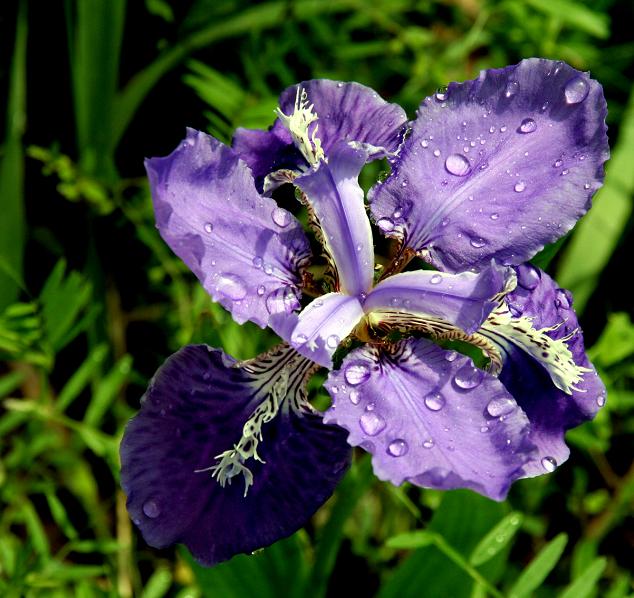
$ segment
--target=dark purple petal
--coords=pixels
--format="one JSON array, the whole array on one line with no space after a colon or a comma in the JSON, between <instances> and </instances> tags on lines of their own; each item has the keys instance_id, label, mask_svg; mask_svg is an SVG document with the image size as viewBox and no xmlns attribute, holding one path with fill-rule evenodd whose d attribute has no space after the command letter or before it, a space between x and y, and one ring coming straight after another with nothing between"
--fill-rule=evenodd
<instances>
[{"instance_id":1,"label":"dark purple petal","mask_svg":"<svg viewBox=\"0 0 634 598\"><path fill-rule=\"evenodd\" d=\"M426 487L442 489L469 488L497 500L503 499L511 483L523 474L523 467L535 448L527 441L528 419L499 381L492 376L474 367L471 359L442 349L423 339L402 341L388 353L372 347L357 349L346 357L340 370L331 373L325 385L333 398L333 407L325 414L324 421L342 426L349 431L348 442L353 446L361 446L373 455L373 468L378 477L396 484L408 481Z\"/></svg>"},{"instance_id":2,"label":"dark purple petal","mask_svg":"<svg viewBox=\"0 0 634 598\"><path fill-rule=\"evenodd\" d=\"M271 318L270 326L278 335L292 346L297 352L324 367L332 367L332 356L341 342L349 335L364 315L362 307L357 298L340 293L329 293L312 301L299 315L295 314L286 315L280 314Z\"/></svg>"},{"instance_id":3,"label":"dark purple petal","mask_svg":"<svg viewBox=\"0 0 634 598\"><path fill-rule=\"evenodd\" d=\"M369 290L372 284L374 267L374 250L371 227L366 212L363 197L363 192L358 183L358 176L365 162L366 155L364 151L351 148L345 143L341 143L333 148L328 163L322 161L315 169L295 180L295 184L305 193L321 227L325 248L334 261L337 271L340 290L352 295L359 295Z\"/></svg>"},{"instance_id":4,"label":"dark purple petal","mask_svg":"<svg viewBox=\"0 0 634 598\"><path fill-rule=\"evenodd\" d=\"M323 424L319 415L294 409L289 402L305 401L304 385L306 376L312 365L286 348L239 366L222 352L203 345L185 347L167 360L154 377L143 400L140 412L127 426L121 446L122 484L128 496L128 512L149 544L159 548L178 542L185 544L200 563L210 566L243 552L248 553L297 531L330 495L349 464L350 451L342 430ZM237 475L224 487L205 469L214 464L217 456L239 442L245 423L257 406L270 397L271 391L286 399L277 416L262 426L263 436L256 449L263 462L250 459L244 463L253 473L253 483L245 497L243 475Z\"/></svg>"},{"instance_id":5,"label":"dark purple petal","mask_svg":"<svg viewBox=\"0 0 634 598\"><path fill-rule=\"evenodd\" d=\"M280 95L280 110L288 115L294 111L298 88L304 89L318 117L317 126L317 135L326 154L340 141L351 141L366 145L368 159L376 159L396 150L401 141L407 119L406 114L400 106L387 103L372 89L357 83L346 83L327 80L309 80L288 88ZM293 146L291 136L277 119L271 130L266 132L237 129L233 141L233 147L239 155L252 169L255 177L260 181L268 174L281 168L300 169L308 165L299 151Z\"/></svg>"},{"instance_id":6,"label":"dark purple petal","mask_svg":"<svg viewBox=\"0 0 634 598\"><path fill-rule=\"evenodd\" d=\"M504 364L499 379L513 395L528 416L531 423L530 439L538 447L539 456L525 467L527 477L538 475L551 471L568 458L569 450L564 441L565 431L593 418L606 399L605 387L585 354L583 337L572 304L572 298L569 292L558 287L551 277L530 265L517 267L519 283L517 289L506 298L506 302L516 315L533 318L533 327L545 328L564 323L558 328L548 333L551 338L560 339L572 334L567 344L572 353L576 366L589 368L570 395L557 388L546 371L538 361L516 347L506 344Z\"/></svg>"},{"instance_id":7,"label":"dark purple petal","mask_svg":"<svg viewBox=\"0 0 634 598\"><path fill-rule=\"evenodd\" d=\"M483 71L478 79L459 84L453 82L446 91L426 99L421 105L411 133L393 164L393 173L386 181L375 186L369 197L373 215L379 227L390 236L404 239L406 245L418 251L427 250L431 261L441 269L459 271L488 264L492 257L505 264L519 264L530 258L546 244L554 241L566 233L589 208L592 196L603 181L603 165L609 154L605 125L606 105L600 84L565 64L541 59L529 59L507 68Z\"/></svg>"},{"instance_id":8,"label":"dark purple petal","mask_svg":"<svg viewBox=\"0 0 634 598\"><path fill-rule=\"evenodd\" d=\"M396 274L379 283L368 295L363 304L364 310L368 313L375 311L382 312L400 312L405 322L409 316L444 321L459 327L468 334L475 332L497 304L495 296L504 290L512 269L492 264L479 274L467 272L456 275L423 270Z\"/></svg>"},{"instance_id":9,"label":"dark purple petal","mask_svg":"<svg viewBox=\"0 0 634 598\"><path fill-rule=\"evenodd\" d=\"M289 312L298 307L300 270L310 256L309 243L299 223L292 214L278 207L272 199L260 196L255 189L251 172L233 151L209 135L189 129L186 138L172 154L164 158L154 158L146 161L158 228L164 240L195 274L212 297L230 311L237 322L252 321L262 327L267 325L269 315Z\"/></svg>"}]
</instances>

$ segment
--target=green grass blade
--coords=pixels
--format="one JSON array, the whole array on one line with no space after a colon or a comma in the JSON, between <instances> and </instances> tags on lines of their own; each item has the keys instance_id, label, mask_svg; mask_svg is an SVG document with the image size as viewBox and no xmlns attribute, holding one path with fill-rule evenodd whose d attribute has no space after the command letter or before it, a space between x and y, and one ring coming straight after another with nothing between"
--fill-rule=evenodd
<instances>
[{"instance_id":1,"label":"green grass blade","mask_svg":"<svg viewBox=\"0 0 634 598\"><path fill-rule=\"evenodd\" d=\"M513 538L519 529L523 519L520 513L514 512L505 517L489 532L485 535L472 552L469 560L472 565L477 566L481 565L488 561L501 551Z\"/></svg>"},{"instance_id":2,"label":"green grass blade","mask_svg":"<svg viewBox=\"0 0 634 598\"><path fill-rule=\"evenodd\" d=\"M559 598L587 598L594 594L597 584L605 568L607 561L603 556L594 560L585 571L585 572L570 583L559 596Z\"/></svg>"}]
</instances>

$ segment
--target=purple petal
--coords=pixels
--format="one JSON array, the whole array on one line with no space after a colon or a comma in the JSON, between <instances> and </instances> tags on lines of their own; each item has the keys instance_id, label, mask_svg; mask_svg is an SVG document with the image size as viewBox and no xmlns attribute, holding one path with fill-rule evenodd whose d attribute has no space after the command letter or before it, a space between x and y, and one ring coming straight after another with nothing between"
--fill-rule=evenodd
<instances>
[{"instance_id":1,"label":"purple petal","mask_svg":"<svg viewBox=\"0 0 634 598\"><path fill-rule=\"evenodd\" d=\"M475 332L497 304L494 298L505 288L511 269L492 264L480 274L466 272L456 275L421 270L396 274L379 283L368 295L363 305L365 311L396 312L402 313L405 320L410 315L416 318L430 318L447 322L459 327L468 334Z\"/></svg>"},{"instance_id":2,"label":"purple petal","mask_svg":"<svg viewBox=\"0 0 634 598\"><path fill-rule=\"evenodd\" d=\"M290 114L294 110L298 87L306 90L308 98L319 118L317 135L326 154L340 141L353 141L365 145L368 150L368 159L376 159L396 150L401 141L407 117L402 108L395 104L389 104L370 88L357 83L345 83L327 80L310 80L288 88L280 95L280 107L283 113ZM239 129L234 133L233 148L251 168L256 179L261 180L268 174L281 168L299 169L306 166L305 160L292 144L290 135L278 119L269 132Z\"/></svg>"},{"instance_id":3,"label":"purple petal","mask_svg":"<svg viewBox=\"0 0 634 598\"><path fill-rule=\"evenodd\" d=\"M373 455L373 468L378 477L396 484L409 481L422 486L442 489L469 488L497 500L504 498L511 483L523 474L522 468L534 450L527 440L528 422L526 416L499 381L490 375L474 367L469 358L446 351L423 339L409 339L398 344L389 353L373 347L357 349L348 355L339 370L330 374L326 386L333 398L333 405L323 418L326 423L335 423L349 431L348 442L353 446L361 446Z\"/></svg>"},{"instance_id":4,"label":"purple petal","mask_svg":"<svg viewBox=\"0 0 634 598\"><path fill-rule=\"evenodd\" d=\"M234 152L209 135L189 129L186 138L172 154L164 158L154 158L146 161L158 228L164 240L195 274L212 297L230 311L239 324L249 319L262 327L266 326L270 314L290 312L299 306L297 286L301 280L300 270L310 256L309 243L299 223L292 214L278 207L272 199L261 197L255 189L250 171Z\"/></svg>"},{"instance_id":5,"label":"purple petal","mask_svg":"<svg viewBox=\"0 0 634 598\"><path fill-rule=\"evenodd\" d=\"M388 235L403 239L407 246L419 251L427 250L433 263L444 270L459 271L488 264L492 257L505 264L519 264L529 259L546 244L554 241L566 233L589 208L592 196L603 180L603 165L609 154L605 125L606 105L601 86L587 75L563 63L537 59L529 59L507 68L483 71L478 79L449 86L446 93L427 98L421 105L411 134L403 145L393 165L393 174L370 192L371 209L379 227Z\"/></svg>"},{"instance_id":6,"label":"purple petal","mask_svg":"<svg viewBox=\"0 0 634 598\"><path fill-rule=\"evenodd\" d=\"M374 251L372 234L363 199L363 192L358 183L358 176L367 156L364 151L353 149L344 142L333 148L328 163L321 161L317 168L295 180L295 184L305 193L322 229L324 246L334 261L338 275L340 290L352 295L358 295L367 291L372 286L374 265Z\"/></svg>"},{"instance_id":7,"label":"purple petal","mask_svg":"<svg viewBox=\"0 0 634 598\"><path fill-rule=\"evenodd\" d=\"M300 314L280 315L272 317L270 323L271 328L283 339L291 345L297 352L324 367L330 368L332 364L332 356L341 342L349 335L364 315L362 307L357 298L340 293L330 293L313 300Z\"/></svg>"},{"instance_id":8,"label":"purple petal","mask_svg":"<svg viewBox=\"0 0 634 598\"><path fill-rule=\"evenodd\" d=\"M499 379L513 395L528 416L531 423L530 439L538 447L539 455L525 468L527 477L544 474L567 460L569 452L564 439L565 431L593 418L600 407L605 404L606 392L604 386L585 353L583 338L572 304L571 293L559 288L550 276L530 265L524 265L517 268L519 285L515 291L507 296L506 301L516 314L532 318L534 327L541 328L564 324L548 334L557 340L573 333L567 344L577 365L591 369L583 375L582 381L568 394L554 386L548 374L535 359L519 349L512 347L506 353L503 367Z\"/></svg>"},{"instance_id":9,"label":"purple petal","mask_svg":"<svg viewBox=\"0 0 634 598\"><path fill-rule=\"evenodd\" d=\"M297 531L330 495L349 464L350 450L340 429L325 425L317 414L284 407L273 419L262 426L263 437L257 446L262 462L251 459L245 462L253 473L253 483L245 497L242 476L238 475L223 487L205 469L214 463L217 455L232 447L240 439L245 423L255 408L267 398L268 389L280 389L280 375L285 372L285 406L298 397L305 402L304 383L312 365L296 355L292 350L285 349L239 366L222 352L202 345L185 347L167 360L154 377L143 400L140 412L127 426L121 446L122 484L128 496L128 512L150 545L159 548L178 542L185 544L200 563L210 566L243 552L248 553Z\"/></svg>"}]
</instances>

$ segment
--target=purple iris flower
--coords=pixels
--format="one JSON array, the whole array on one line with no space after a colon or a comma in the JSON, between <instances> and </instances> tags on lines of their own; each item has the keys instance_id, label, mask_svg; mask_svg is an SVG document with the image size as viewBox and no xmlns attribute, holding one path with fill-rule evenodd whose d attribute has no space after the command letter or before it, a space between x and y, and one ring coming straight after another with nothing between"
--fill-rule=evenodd
<instances>
[{"instance_id":1,"label":"purple iris flower","mask_svg":"<svg viewBox=\"0 0 634 598\"><path fill-rule=\"evenodd\" d=\"M158 228L165 241L236 320L271 327L285 342L263 355L242 363L207 345L186 346L168 359L152 379L138 415L127 425L121 448L122 482L131 516L151 546L185 543L199 562L210 565L267 545L298 530L333 491L349 465L352 445L371 452L374 471L383 480L440 489L467 488L501 501L514 480L549 473L569 457L564 431L593 417L605 401L605 388L587 358L570 294L526 260L567 232L590 206L591 197L600 186L608 150L605 121L606 107L600 84L563 63L531 58L507 68L483 71L476 80L454 84L422 102L415 120L409 123L403 110L360 84L317 80L302 83L283 92L276 122L269 131L237 130L232 149L206 134L191 130L171 156L146 161ZM372 230L357 177L365 163L386 157L392 172L369 191L369 208L377 230L398 242L400 248L393 262L380 267L375 261ZM313 259L308 239L298 220L269 197L283 183L294 185L327 259L327 275L319 282L307 270ZM323 414L307 402L306 383L320 366L331 369L325 384L333 403ZM462 353L443 348L450 340L470 344L483 353L479 365ZM414 255L428 262L425 269L410 269Z\"/></svg>"}]
</instances>

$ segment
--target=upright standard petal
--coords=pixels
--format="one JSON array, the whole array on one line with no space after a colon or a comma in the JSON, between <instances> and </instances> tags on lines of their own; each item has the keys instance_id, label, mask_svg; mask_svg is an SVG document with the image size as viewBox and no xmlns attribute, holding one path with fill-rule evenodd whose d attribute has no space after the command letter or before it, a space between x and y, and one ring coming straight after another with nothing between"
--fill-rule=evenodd
<instances>
[{"instance_id":1,"label":"upright standard petal","mask_svg":"<svg viewBox=\"0 0 634 598\"><path fill-rule=\"evenodd\" d=\"M503 499L511 483L523 474L523 466L530 458L534 448L528 440L528 419L508 392L496 378L475 367L469 358L443 350L425 339L407 339L388 351L372 347L357 349L346 357L340 370L331 373L325 385L333 398L333 404L323 421L341 426L349 431L348 442L353 446L360 446L372 454L373 469L379 478L397 484L407 481L426 487L442 489L469 488L497 500Z\"/></svg>"},{"instance_id":2,"label":"upright standard petal","mask_svg":"<svg viewBox=\"0 0 634 598\"><path fill-rule=\"evenodd\" d=\"M566 233L589 208L592 196L602 183L603 165L609 154L605 125L606 105L601 86L595 80L563 63L539 59L527 59L514 66L482 72L477 80L454 84L421 103L413 129L393 163L393 172L385 182L377 184L370 194L371 209L378 225L387 235L402 239L409 248L428 252L430 260L441 269L459 271L488 264L492 257L505 264L517 265L529 259L546 244L554 241Z\"/></svg>"},{"instance_id":3,"label":"upright standard petal","mask_svg":"<svg viewBox=\"0 0 634 598\"><path fill-rule=\"evenodd\" d=\"M272 329L284 340L294 347L297 352L324 367L330 368L332 364L332 357L341 342L349 335L364 316L363 310L358 299L341 293L329 293L314 300L299 314L286 315L282 314L272 317L270 323Z\"/></svg>"},{"instance_id":4,"label":"upright standard petal","mask_svg":"<svg viewBox=\"0 0 634 598\"><path fill-rule=\"evenodd\" d=\"M368 294L363 304L364 310L379 320L386 317L395 322L401 321L409 327L418 321L425 323L443 322L456 326L468 334L475 332L499 302L498 295L504 291L511 276L514 278L511 268L502 267L493 263L479 274L468 272L455 275L422 270L397 274L382 281Z\"/></svg>"},{"instance_id":5,"label":"upright standard petal","mask_svg":"<svg viewBox=\"0 0 634 598\"><path fill-rule=\"evenodd\" d=\"M367 152L352 148L345 143L340 143L333 148L328 163L323 161L314 169L295 180L295 184L306 194L308 201L318 220L321 230L325 249L332 258L337 271L340 290L351 295L359 295L368 291L372 285L374 266L374 250L371 227L366 214L362 190L358 182L358 176L365 162Z\"/></svg>"},{"instance_id":6,"label":"upright standard petal","mask_svg":"<svg viewBox=\"0 0 634 598\"><path fill-rule=\"evenodd\" d=\"M328 80L309 80L288 88L280 95L280 111L288 116L295 110L299 90L305 91L307 98L318 118L311 130L320 139L323 150L328 155L332 147L341 141L358 143L366 148L368 160L382 157L396 150L401 142L407 120L404 110L396 104L389 104L373 90L355 82L347 83ZM255 177L261 182L267 174L282 168L299 170L307 166L305 159L293 144L290 136L280 121L276 120L270 131L266 132L238 129L234 135L233 146L237 153L252 169Z\"/></svg>"},{"instance_id":7,"label":"upright standard petal","mask_svg":"<svg viewBox=\"0 0 634 598\"><path fill-rule=\"evenodd\" d=\"M309 243L299 223L292 214L278 207L272 199L260 196L255 189L251 172L234 152L209 135L189 129L186 138L169 157L148 159L146 164L153 197L157 226L164 240L195 274L212 297L230 311L238 324L250 319L263 328L271 314L289 312L298 307L300 272L310 257Z\"/></svg>"},{"instance_id":8,"label":"upright standard petal","mask_svg":"<svg viewBox=\"0 0 634 598\"><path fill-rule=\"evenodd\" d=\"M154 377L143 400L140 412L127 426L121 446L122 484L127 496L129 513L149 544L161 548L176 542L184 543L200 563L209 566L243 552L249 553L297 531L329 496L349 465L350 450L342 430L323 424L320 416L306 409L305 381L313 366L290 349L281 348L250 362L238 364L219 350L202 345L185 347L167 360Z\"/></svg>"},{"instance_id":9,"label":"upright standard petal","mask_svg":"<svg viewBox=\"0 0 634 598\"><path fill-rule=\"evenodd\" d=\"M581 370L579 380L568 386L568 392L555 386L549 370L548 361L551 357L544 348L530 354L520 348L521 341L508 334L501 338L499 329L486 325L482 332L501 347L503 355L503 365L499 379L516 399L531 421L530 439L538 448L538 454L525 469L527 478L552 471L568 458L569 450L565 443L564 435L565 431L593 418L606 399L605 387L585 354L583 338L572 304L572 298L569 292L559 288L547 274L530 265L522 265L517 269L519 283L516 289L505 298L507 304L516 317L531 318L534 329L545 329L549 338L562 341L570 352L567 360L572 360L571 365Z\"/></svg>"}]
</instances>

